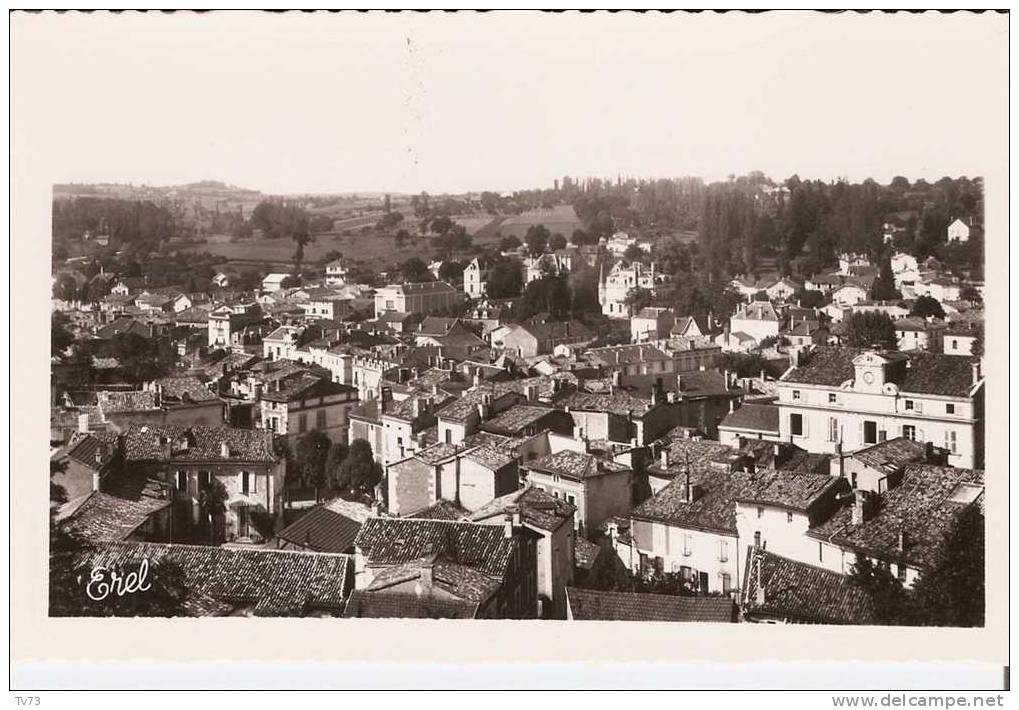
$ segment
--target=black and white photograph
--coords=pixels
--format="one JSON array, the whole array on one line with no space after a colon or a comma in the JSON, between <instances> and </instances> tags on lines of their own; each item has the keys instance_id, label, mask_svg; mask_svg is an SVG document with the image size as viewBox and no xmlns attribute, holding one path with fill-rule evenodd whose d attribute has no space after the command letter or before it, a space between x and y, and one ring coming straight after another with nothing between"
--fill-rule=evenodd
<instances>
[{"instance_id":1,"label":"black and white photograph","mask_svg":"<svg viewBox=\"0 0 1019 710\"><path fill-rule=\"evenodd\" d=\"M84 618L163 619L241 617L230 629L286 616L339 635L356 620L427 621L430 635L474 624L528 620L531 639L584 627L596 635L653 624L664 634L738 633L763 639L789 626L856 627L878 649L889 627L984 630L1007 613L1006 559L1007 282L998 282L1007 242L1007 109L1007 84L980 84L1005 74L1008 15L485 13L281 14L221 11L206 14L12 14L12 54L39 74L29 83L12 78L12 163L18 168L17 141L47 141L46 194L28 204L44 233L10 232L46 250L47 281L32 285L48 318L48 439L19 441L48 458L49 497L19 500L20 513L47 542L30 564L46 568L36 603L51 625ZM14 471L38 486L41 455ZM18 101L32 104L38 124L17 123ZM987 139L995 150L967 152L969 142ZM77 35L47 54L52 37Z\"/></svg>"}]
</instances>

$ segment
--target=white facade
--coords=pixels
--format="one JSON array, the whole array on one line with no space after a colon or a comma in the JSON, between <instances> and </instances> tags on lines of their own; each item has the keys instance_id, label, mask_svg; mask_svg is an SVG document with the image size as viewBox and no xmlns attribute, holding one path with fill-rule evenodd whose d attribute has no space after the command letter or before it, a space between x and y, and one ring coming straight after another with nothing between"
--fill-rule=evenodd
<instances>
[{"instance_id":1,"label":"white facade","mask_svg":"<svg viewBox=\"0 0 1019 710\"><path fill-rule=\"evenodd\" d=\"M957 218L947 227L947 240L950 242L954 241L963 242L969 241L970 233L970 227L962 220Z\"/></svg>"},{"instance_id":2,"label":"white facade","mask_svg":"<svg viewBox=\"0 0 1019 710\"><path fill-rule=\"evenodd\" d=\"M464 291L469 298L474 299L478 299L485 295L487 291L487 270L481 264L478 258L474 258L463 271L463 283Z\"/></svg>"}]
</instances>

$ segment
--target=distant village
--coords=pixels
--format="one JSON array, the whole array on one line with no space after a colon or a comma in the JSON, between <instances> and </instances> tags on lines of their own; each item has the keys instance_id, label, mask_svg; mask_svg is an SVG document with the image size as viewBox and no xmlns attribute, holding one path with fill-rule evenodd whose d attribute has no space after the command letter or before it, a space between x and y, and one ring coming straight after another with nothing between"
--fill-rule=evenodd
<instances>
[{"instance_id":1,"label":"distant village","mask_svg":"<svg viewBox=\"0 0 1019 710\"><path fill-rule=\"evenodd\" d=\"M130 613L181 616L324 616L358 618L522 619L841 624L905 623L879 588L897 584L895 598L934 597L971 518L982 515L984 482L983 282L895 247L903 220L891 213L882 226L887 258L847 251L808 275L764 267L721 283L733 308L683 310L660 297L683 285L676 269L664 268L656 239L620 228L583 243L509 244L470 257L452 279L441 257L426 263L428 279L412 280L394 270L369 281L343 256L295 274L279 269L238 287L236 272L216 268L199 290L162 282L154 273L88 272L89 257L54 258L53 277L88 286L88 299L54 297L51 420L51 562L67 580L96 566L137 570L144 560L161 602ZM511 256L522 285L596 274L597 319L556 312L558 300L521 318L518 299L491 293L495 269ZM51 592L51 613L93 613L72 583ZM942 240L958 246L983 235L980 223L968 217L951 220Z\"/></svg>"}]
</instances>

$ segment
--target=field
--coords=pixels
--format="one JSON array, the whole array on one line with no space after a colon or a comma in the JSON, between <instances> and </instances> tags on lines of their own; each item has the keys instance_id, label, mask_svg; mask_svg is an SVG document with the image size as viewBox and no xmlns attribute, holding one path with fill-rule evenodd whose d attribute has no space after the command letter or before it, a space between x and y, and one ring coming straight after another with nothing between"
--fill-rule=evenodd
<instances>
[{"instance_id":1,"label":"field","mask_svg":"<svg viewBox=\"0 0 1019 710\"><path fill-rule=\"evenodd\" d=\"M345 236L333 233L316 235L315 241L305 246L305 262L309 264L320 262L328 251L337 250L347 259L363 261L376 268L381 269L415 256L429 262L433 250L428 240L411 238L402 247L397 249L394 237L374 234ZM291 266L295 246L293 241L284 239L256 239L231 242L225 236L209 237L209 243L189 247L190 251L206 252L229 259L231 264L242 266Z\"/></svg>"}]
</instances>

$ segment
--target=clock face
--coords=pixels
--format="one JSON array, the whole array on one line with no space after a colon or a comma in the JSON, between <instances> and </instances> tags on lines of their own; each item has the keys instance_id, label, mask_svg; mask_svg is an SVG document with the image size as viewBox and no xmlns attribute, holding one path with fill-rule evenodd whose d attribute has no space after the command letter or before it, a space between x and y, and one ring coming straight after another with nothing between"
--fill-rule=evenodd
<instances>
[{"instance_id":1,"label":"clock face","mask_svg":"<svg viewBox=\"0 0 1019 710\"><path fill-rule=\"evenodd\" d=\"M865 372L863 375L863 379L865 383L869 385L873 382L874 376L872 372Z\"/></svg>"}]
</instances>

